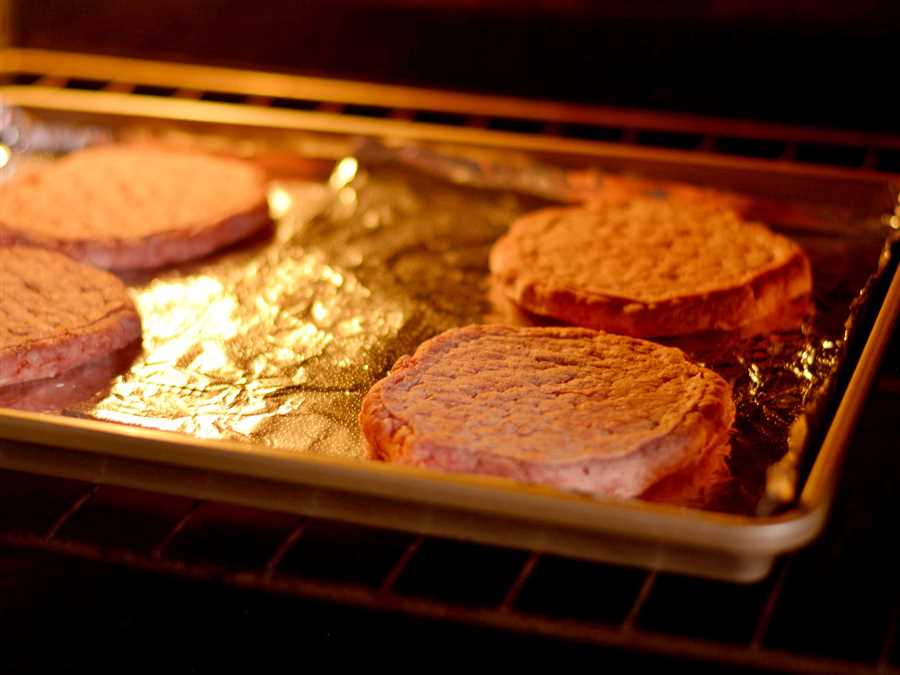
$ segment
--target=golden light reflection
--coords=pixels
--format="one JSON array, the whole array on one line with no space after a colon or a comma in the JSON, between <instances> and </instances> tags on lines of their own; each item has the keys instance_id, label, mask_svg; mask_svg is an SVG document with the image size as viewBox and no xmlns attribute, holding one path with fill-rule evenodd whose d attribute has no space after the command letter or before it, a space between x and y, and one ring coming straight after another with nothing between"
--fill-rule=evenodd
<instances>
[{"instance_id":1,"label":"golden light reflection","mask_svg":"<svg viewBox=\"0 0 900 675\"><path fill-rule=\"evenodd\" d=\"M326 265L327 266L323 266L321 274L322 278L326 280L336 287L341 287L344 282L344 278L341 273Z\"/></svg>"},{"instance_id":2,"label":"golden light reflection","mask_svg":"<svg viewBox=\"0 0 900 675\"><path fill-rule=\"evenodd\" d=\"M234 298L230 297L224 297L209 305L207 310L205 320L206 326L214 329L216 333L217 338L221 340L227 340L237 335L239 328L239 324L234 315L236 307L236 302Z\"/></svg>"},{"instance_id":3,"label":"golden light reflection","mask_svg":"<svg viewBox=\"0 0 900 675\"><path fill-rule=\"evenodd\" d=\"M9 147L3 144L0 144L0 168L6 167L11 158L11 152Z\"/></svg>"},{"instance_id":4,"label":"golden light reflection","mask_svg":"<svg viewBox=\"0 0 900 675\"><path fill-rule=\"evenodd\" d=\"M268 195L269 211L272 218L277 220L285 216L293 207L293 199L290 193L283 187L277 184L273 184L270 189Z\"/></svg>"},{"instance_id":5,"label":"golden light reflection","mask_svg":"<svg viewBox=\"0 0 900 675\"><path fill-rule=\"evenodd\" d=\"M748 375L750 382L749 392L753 397L758 393L760 388L762 385L762 378L760 370L757 364L753 363L748 369Z\"/></svg>"},{"instance_id":6,"label":"golden light reflection","mask_svg":"<svg viewBox=\"0 0 900 675\"><path fill-rule=\"evenodd\" d=\"M320 300L316 300L313 305L311 312L315 321L320 324L326 320L328 316L328 309Z\"/></svg>"},{"instance_id":7,"label":"golden light reflection","mask_svg":"<svg viewBox=\"0 0 900 675\"><path fill-rule=\"evenodd\" d=\"M265 422L268 417L267 413L252 415L245 415L237 418L232 421L230 426L232 431L240 434L248 438L252 438L253 434L257 429L261 423Z\"/></svg>"},{"instance_id":8,"label":"golden light reflection","mask_svg":"<svg viewBox=\"0 0 900 675\"><path fill-rule=\"evenodd\" d=\"M238 329L234 316L236 300L224 292L224 287L219 280L202 275L192 279L155 283L138 295L137 301L141 314L145 318L144 337L156 340L195 336L198 329L215 325L216 338L227 339L234 336ZM198 316L204 316L202 323L197 321ZM156 321L147 319L156 316Z\"/></svg>"},{"instance_id":9,"label":"golden light reflection","mask_svg":"<svg viewBox=\"0 0 900 675\"><path fill-rule=\"evenodd\" d=\"M291 347L281 347L270 352L269 356L282 362L290 362L296 360L296 351Z\"/></svg>"},{"instance_id":10,"label":"golden light reflection","mask_svg":"<svg viewBox=\"0 0 900 675\"><path fill-rule=\"evenodd\" d=\"M792 369L795 375L808 381L812 381L814 377L810 367L815 363L816 355L816 348L810 345L805 348L798 353L798 362Z\"/></svg>"},{"instance_id":11,"label":"golden light reflection","mask_svg":"<svg viewBox=\"0 0 900 675\"><path fill-rule=\"evenodd\" d=\"M230 364L230 358L219 343L205 340L202 344L202 351L194 360L192 364L192 368L198 371L208 373L213 373L217 372Z\"/></svg>"},{"instance_id":12,"label":"golden light reflection","mask_svg":"<svg viewBox=\"0 0 900 675\"><path fill-rule=\"evenodd\" d=\"M146 305L147 309L160 308L171 306L182 306L188 304L194 305L219 296L224 288L219 280L205 276L199 276L187 281L179 280L170 283L164 282L155 283L149 288L141 292L140 296L141 304Z\"/></svg>"},{"instance_id":13,"label":"golden light reflection","mask_svg":"<svg viewBox=\"0 0 900 675\"><path fill-rule=\"evenodd\" d=\"M363 331L363 317L359 316L356 316L340 323L337 327L337 333L342 336L360 335Z\"/></svg>"},{"instance_id":14,"label":"golden light reflection","mask_svg":"<svg viewBox=\"0 0 900 675\"><path fill-rule=\"evenodd\" d=\"M358 161L352 157L346 157L337 164L329 179L329 185L336 190L340 190L348 185L354 179L358 172L359 166Z\"/></svg>"}]
</instances>

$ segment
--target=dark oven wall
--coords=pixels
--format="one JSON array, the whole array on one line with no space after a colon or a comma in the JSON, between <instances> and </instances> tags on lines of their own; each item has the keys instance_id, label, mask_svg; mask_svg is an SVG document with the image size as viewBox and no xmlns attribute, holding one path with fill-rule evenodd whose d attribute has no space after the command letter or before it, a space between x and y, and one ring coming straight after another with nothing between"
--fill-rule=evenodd
<instances>
[{"instance_id":1,"label":"dark oven wall","mask_svg":"<svg viewBox=\"0 0 900 675\"><path fill-rule=\"evenodd\" d=\"M577 0L513 2L506 0L263 0L255 2L158 0L149 4L116 0L41 0L10 0L12 43L22 46L180 60L381 81L735 117L776 120L804 125L899 131L900 123L888 104L892 82L890 66L900 32L900 2L862 0L852 3L802 1L793 3L696 0L674 3L646 0L630 3L606 3Z\"/></svg>"}]
</instances>

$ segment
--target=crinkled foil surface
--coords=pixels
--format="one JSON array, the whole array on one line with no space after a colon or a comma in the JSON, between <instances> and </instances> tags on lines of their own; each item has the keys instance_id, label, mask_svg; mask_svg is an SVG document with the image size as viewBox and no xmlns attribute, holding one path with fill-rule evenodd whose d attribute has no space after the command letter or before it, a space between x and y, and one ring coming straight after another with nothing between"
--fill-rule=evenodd
<instances>
[{"instance_id":1,"label":"crinkled foil surface","mask_svg":"<svg viewBox=\"0 0 900 675\"><path fill-rule=\"evenodd\" d=\"M517 215L547 204L546 197L527 196L523 190L481 189L429 174L406 162L345 159L338 163L328 182L281 180L272 183L270 201L276 219L272 231L203 261L127 279L143 320L143 343L55 379L0 389L0 406L48 411L181 432L202 438L236 439L308 453L364 458L357 417L362 396L401 354L412 352L422 341L446 329L475 322L536 323L491 290L487 269L489 247ZM848 223L845 232L788 231L810 253L815 277L814 312L798 309L794 320L755 336L709 336L679 345L733 383L738 416L725 478L718 474L699 507L741 513L754 513L764 490L767 468L787 452L790 426L836 366L850 304L874 268L885 234L883 228Z\"/></svg>"}]
</instances>

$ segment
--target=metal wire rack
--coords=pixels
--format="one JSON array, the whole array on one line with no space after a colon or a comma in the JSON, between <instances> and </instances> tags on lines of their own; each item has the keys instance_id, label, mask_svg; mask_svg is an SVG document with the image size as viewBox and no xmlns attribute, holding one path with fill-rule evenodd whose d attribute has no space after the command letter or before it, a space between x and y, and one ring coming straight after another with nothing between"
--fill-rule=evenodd
<instances>
[{"instance_id":1,"label":"metal wire rack","mask_svg":"<svg viewBox=\"0 0 900 675\"><path fill-rule=\"evenodd\" d=\"M846 530L865 516L841 520L816 547L781 561L769 579L754 585L737 585L420 536L91 483L0 470L0 549L41 551L200 581L215 581L238 587L476 627L763 670L794 670L823 673L900 673L900 606L889 557L879 550L884 532L852 551L854 558L835 551L834 537L847 549ZM766 158L772 161L813 162L863 170L900 171L900 137L840 131L813 131L786 126L508 99L251 72L27 50L4 51L0 76L8 85L104 92L132 96L202 99L221 103L463 126ZM856 447L879 445L891 449L880 422L900 401L898 378L886 375L866 414Z\"/></svg>"},{"instance_id":2,"label":"metal wire rack","mask_svg":"<svg viewBox=\"0 0 900 675\"><path fill-rule=\"evenodd\" d=\"M812 129L781 124L564 103L366 83L234 69L27 49L8 49L0 53L0 77L6 85L26 85L30 87L103 92L141 97L201 100L229 104L380 119L414 121L453 127L486 128L523 134L590 140L740 156L892 172L900 171L900 135L829 129Z\"/></svg>"},{"instance_id":3,"label":"metal wire rack","mask_svg":"<svg viewBox=\"0 0 900 675\"><path fill-rule=\"evenodd\" d=\"M893 596L871 596L871 582L852 590L821 587L829 581L820 566L821 551L783 560L767 581L748 586L703 580L381 530L116 487L94 485L3 470L0 474L0 547L37 550L158 573L370 609L591 644L757 668L827 673L899 673L897 611ZM816 607L815 594L826 592L829 606Z\"/></svg>"}]
</instances>

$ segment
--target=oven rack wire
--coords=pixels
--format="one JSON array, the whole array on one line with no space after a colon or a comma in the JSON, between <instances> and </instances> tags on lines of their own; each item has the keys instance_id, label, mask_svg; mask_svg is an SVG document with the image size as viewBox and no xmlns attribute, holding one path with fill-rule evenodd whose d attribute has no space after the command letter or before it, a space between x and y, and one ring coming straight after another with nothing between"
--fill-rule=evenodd
<instances>
[{"instance_id":1,"label":"oven rack wire","mask_svg":"<svg viewBox=\"0 0 900 675\"><path fill-rule=\"evenodd\" d=\"M423 122L452 127L486 128L522 134L559 137L765 159L781 162L807 163L895 173L900 171L900 135L835 129L813 129L777 123L587 105L438 90L168 62L31 49L10 48L0 52L0 83L16 86L103 92L143 97L213 101L219 103L379 119Z\"/></svg>"}]
</instances>

